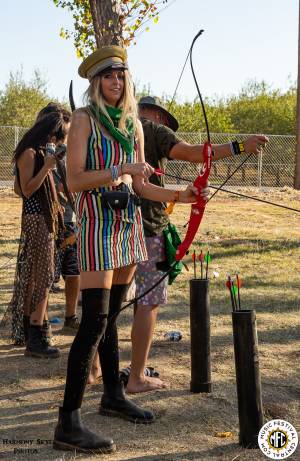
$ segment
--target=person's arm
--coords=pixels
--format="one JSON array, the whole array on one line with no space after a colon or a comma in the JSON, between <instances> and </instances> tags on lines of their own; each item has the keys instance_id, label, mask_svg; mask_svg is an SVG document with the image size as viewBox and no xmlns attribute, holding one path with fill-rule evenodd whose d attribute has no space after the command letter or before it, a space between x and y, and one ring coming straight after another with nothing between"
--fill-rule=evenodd
<instances>
[{"instance_id":1,"label":"person's arm","mask_svg":"<svg viewBox=\"0 0 300 461\"><path fill-rule=\"evenodd\" d=\"M196 188L192 186L188 186L185 190L179 191L175 191L154 185L148 182L147 178L154 173L154 169L146 162L147 168L144 173L145 173L146 178L139 175L133 176L133 186L136 193L143 198L159 202L174 202L176 201L184 203L192 203L196 202L196 196L198 192ZM138 133L137 152L137 158L138 162L144 162L144 137L141 122L138 120L137 135Z\"/></svg>"},{"instance_id":2,"label":"person's arm","mask_svg":"<svg viewBox=\"0 0 300 461\"><path fill-rule=\"evenodd\" d=\"M197 200L198 191L196 187L189 185L185 190L181 190L177 191L157 186L148 182L142 182L142 181L138 184L137 182L134 189L139 196L145 199L157 202L172 202L191 203L195 203ZM205 196L207 196L207 190L205 187Z\"/></svg>"},{"instance_id":3,"label":"person's arm","mask_svg":"<svg viewBox=\"0 0 300 461\"><path fill-rule=\"evenodd\" d=\"M178 160L187 161L193 163L199 163L203 162L203 144L192 145L188 143L181 141L173 146L169 154L169 158ZM261 153L260 147L266 144L269 140L266 136L262 135L251 135L243 141L245 149L245 153L248 154L252 153L257 154ZM227 157L231 157L232 153L230 143L224 144L214 144L212 145L214 153L213 161L222 159Z\"/></svg>"},{"instance_id":4,"label":"person's arm","mask_svg":"<svg viewBox=\"0 0 300 461\"><path fill-rule=\"evenodd\" d=\"M22 193L20 188L17 176L15 174L14 179L14 188L13 186L14 193L20 197L22 197Z\"/></svg>"},{"instance_id":5,"label":"person's arm","mask_svg":"<svg viewBox=\"0 0 300 461\"><path fill-rule=\"evenodd\" d=\"M28 198L41 187L49 171L54 167L56 162L54 157L49 156L45 158L45 162L43 166L39 172L33 177L34 171L35 158L36 152L32 149L26 149L21 155L17 162L17 165L19 170L20 184L23 195Z\"/></svg>"}]
</instances>

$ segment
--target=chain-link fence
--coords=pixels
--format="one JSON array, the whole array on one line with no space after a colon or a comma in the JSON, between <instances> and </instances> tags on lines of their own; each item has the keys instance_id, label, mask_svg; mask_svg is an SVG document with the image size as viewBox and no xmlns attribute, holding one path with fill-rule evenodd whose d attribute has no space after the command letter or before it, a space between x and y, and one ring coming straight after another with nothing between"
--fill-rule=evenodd
<instances>
[{"instance_id":1,"label":"chain-link fence","mask_svg":"<svg viewBox=\"0 0 300 461\"><path fill-rule=\"evenodd\" d=\"M274 187L288 186L293 187L295 164L295 152L296 140L295 136L285 135L269 135L270 141L267 145L263 155L253 155L248 160L229 181L228 185L235 186ZM3 126L0 129L0 188L11 187L13 179L12 156L13 151L26 130L27 129L19 127ZM213 163L212 171L210 177L210 182L214 185L220 185L229 176L242 160L241 156L236 157L230 157ZM193 181L199 170L199 165L191 164L179 161L168 162L167 173ZM234 139L241 140L250 135L244 134L233 134L213 133L211 136L212 143L222 144ZM178 133L183 140L192 144L205 142L206 138L206 134L202 133ZM181 183L180 179L167 178L167 184Z\"/></svg>"},{"instance_id":2,"label":"chain-link fence","mask_svg":"<svg viewBox=\"0 0 300 461\"><path fill-rule=\"evenodd\" d=\"M266 146L262 155L252 155L247 161L228 182L229 186L276 187L288 186L293 187L294 182L295 162L296 136L288 135L269 135L270 142ZM243 156L236 156L213 162L210 178L211 184L217 186L227 179L238 165L242 162ZM168 162L167 173L177 176L186 178L192 181L199 170L199 166L183 162L175 161L173 162ZM248 134L235 134L213 133L211 137L212 144L221 144L226 143L235 139L242 140L249 136ZM179 133L179 136L185 141L192 144L199 143L204 143L206 139L206 134L202 133ZM171 184L175 182L180 183L179 179L168 178L167 183Z\"/></svg>"},{"instance_id":3,"label":"chain-link fence","mask_svg":"<svg viewBox=\"0 0 300 461\"><path fill-rule=\"evenodd\" d=\"M13 180L13 171L12 160L13 152L19 141L23 135L26 131L26 128L9 126L1 126L0 129L0 187L1 188L11 187Z\"/></svg>"}]
</instances>

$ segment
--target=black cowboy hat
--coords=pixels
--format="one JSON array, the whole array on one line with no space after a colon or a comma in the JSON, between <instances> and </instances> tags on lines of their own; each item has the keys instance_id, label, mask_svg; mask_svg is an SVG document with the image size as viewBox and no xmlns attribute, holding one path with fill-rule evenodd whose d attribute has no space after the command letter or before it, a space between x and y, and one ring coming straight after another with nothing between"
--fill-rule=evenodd
<instances>
[{"instance_id":1,"label":"black cowboy hat","mask_svg":"<svg viewBox=\"0 0 300 461\"><path fill-rule=\"evenodd\" d=\"M162 103L158 97L146 96L144 96L140 98L139 102L139 106L147 106L152 107L159 110L167 116L168 122L169 127L175 132L177 131L179 126L178 122L175 117L168 112L164 107Z\"/></svg>"}]
</instances>

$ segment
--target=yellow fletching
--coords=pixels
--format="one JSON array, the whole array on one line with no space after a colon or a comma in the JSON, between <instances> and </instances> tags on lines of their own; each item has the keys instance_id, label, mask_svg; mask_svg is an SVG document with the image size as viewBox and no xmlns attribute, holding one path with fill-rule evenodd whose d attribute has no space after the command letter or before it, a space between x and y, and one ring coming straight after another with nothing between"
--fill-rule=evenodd
<instances>
[{"instance_id":1,"label":"yellow fletching","mask_svg":"<svg viewBox=\"0 0 300 461\"><path fill-rule=\"evenodd\" d=\"M172 214L175 204L175 202L170 202L168 206L165 210L165 213L169 215Z\"/></svg>"}]
</instances>

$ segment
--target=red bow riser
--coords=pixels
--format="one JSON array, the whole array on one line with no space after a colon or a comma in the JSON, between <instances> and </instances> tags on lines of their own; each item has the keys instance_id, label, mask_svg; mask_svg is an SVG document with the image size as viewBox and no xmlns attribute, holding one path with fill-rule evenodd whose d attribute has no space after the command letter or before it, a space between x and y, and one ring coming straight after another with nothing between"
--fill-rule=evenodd
<instances>
[{"instance_id":1,"label":"red bow riser","mask_svg":"<svg viewBox=\"0 0 300 461\"><path fill-rule=\"evenodd\" d=\"M187 254L189 248L192 243L201 223L206 205L206 201L201 195L201 191L206 185L210 174L212 161L212 146L210 142L206 142L203 147L203 163L200 174L195 180L193 184L198 190L199 194L197 197L197 203L192 204L188 228L184 239L177 249L176 254L176 260L179 261Z\"/></svg>"}]
</instances>

